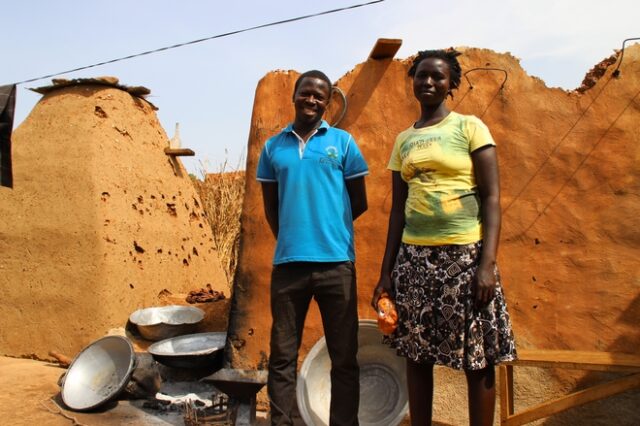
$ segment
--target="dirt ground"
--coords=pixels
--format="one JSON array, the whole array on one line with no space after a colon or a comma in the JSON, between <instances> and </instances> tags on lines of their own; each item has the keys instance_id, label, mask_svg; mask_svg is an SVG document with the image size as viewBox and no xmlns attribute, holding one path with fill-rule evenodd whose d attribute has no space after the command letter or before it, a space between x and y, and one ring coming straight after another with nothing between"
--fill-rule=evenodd
<instances>
[{"instance_id":1,"label":"dirt ground","mask_svg":"<svg viewBox=\"0 0 640 426\"><path fill-rule=\"evenodd\" d=\"M58 379L65 370L57 365L36 360L0 357L0 418L4 425L45 425L50 426L87 425L185 425L181 413L154 413L141 408L142 401L118 401L97 412L87 413L76 413L60 408L59 396ZM267 412L257 412L257 426L268 426Z\"/></svg>"},{"instance_id":2,"label":"dirt ground","mask_svg":"<svg viewBox=\"0 0 640 426\"><path fill-rule=\"evenodd\" d=\"M0 419L3 419L3 424L20 425L36 425L59 426L78 425L82 426L97 425L105 426L136 425L153 425L180 426L185 425L181 413L164 414L150 413L140 408L141 402L119 401L108 406L104 410L93 413L76 413L59 408L60 399L57 381L65 370L56 364L27 359L0 357ZM269 426L268 412L258 411L256 415L256 426ZM304 422L298 418L295 426L304 426ZM408 426L410 422L406 419L399 426ZM435 423L436 425L445 426L445 424Z\"/></svg>"},{"instance_id":3,"label":"dirt ground","mask_svg":"<svg viewBox=\"0 0 640 426\"><path fill-rule=\"evenodd\" d=\"M17 424L48 425L53 426L62 425L67 426L73 422L60 415L55 406L50 399L58 393L57 381L64 370L53 364L31 360L0 357L0 402L0 417L9 424Z\"/></svg>"},{"instance_id":4,"label":"dirt ground","mask_svg":"<svg viewBox=\"0 0 640 426\"><path fill-rule=\"evenodd\" d=\"M181 413L163 414L141 409L142 401L125 401L121 400L109 405L101 411L89 413L77 413L65 410L56 405L59 400L59 390L57 382L64 369L55 364L28 359L0 357L0 417L2 424L13 425L43 425L52 426L85 425L115 426L126 425L146 425L183 426L184 422ZM605 400L581 408L582 416L590 418L589 425L632 425L637 424L637 413L625 410L637 403L640 392L631 392L622 397ZM575 409L561 415L532 423L534 425L561 426L575 424ZM434 426L452 426L456 424L441 420L446 417L436 406ZM258 410L256 426L265 426L269 425L268 412ZM408 426L410 420L406 417L400 426ZM462 406L464 401L455 401ZM301 421L295 426L304 426ZM526 393L528 389L518 389Z\"/></svg>"}]
</instances>

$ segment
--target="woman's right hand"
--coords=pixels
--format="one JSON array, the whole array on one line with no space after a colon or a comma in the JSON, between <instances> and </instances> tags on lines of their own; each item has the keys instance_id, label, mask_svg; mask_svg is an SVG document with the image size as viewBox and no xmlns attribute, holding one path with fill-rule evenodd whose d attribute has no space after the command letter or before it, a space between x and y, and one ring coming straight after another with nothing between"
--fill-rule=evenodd
<instances>
[{"instance_id":1,"label":"woman's right hand","mask_svg":"<svg viewBox=\"0 0 640 426\"><path fill-rule=\"evenodd\" d=\"M393 295L391 279L389 275L382 274L373 292L373 296L371 301L371 305L376 312L378 311L378 301L383 293L387 292L386 293L390 295Z\"/></svg>"}]
</instances>

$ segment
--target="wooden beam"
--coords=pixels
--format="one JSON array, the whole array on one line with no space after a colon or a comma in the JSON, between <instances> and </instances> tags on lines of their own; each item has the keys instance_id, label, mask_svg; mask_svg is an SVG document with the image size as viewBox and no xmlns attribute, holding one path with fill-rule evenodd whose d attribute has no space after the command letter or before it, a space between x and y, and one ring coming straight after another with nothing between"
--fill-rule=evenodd
<instances>
[{"instance_id":1,"label":"wooden beam","mask_svg":"<svg viewBox=\"0 0 640 426\"><path fill-rule=\"evenodd\" d=\"M340 122L340 128L348 130L352 124L354 124L367 105L376 90L379 83L384 76L387 70L393 63L393 57L402 43L401 39L378 39L368 58L363 64L345 95L348 100L348 106L343 118Z\"/></svg>"},{"instance_id":2,"label":"wooden beam","mask_svg":"<svg viewBox=\"0 0 640 426\"><path fill-rule=\"evenodd\" d=\"M627 376L602 384L598 385L537 405L519 413L509 417L501 422L502 425L511 426L522 425L566 410L575 407L591 402L609 397L626 391L632 389L640 387L640 373Z\"/></svg>"},{"instance_id":3,"label":"wooden beam","mask_svg":"<svg viewBox=\"0 0 640 426\"><path fill-rule=\"evenodd\" d=\"M393 58L399 49L402 44L402 39L387 39L381 38L377 40L377 41L369 55L369 59L379 60L384 59L389 59Z\"/></svg>"},{"instance_id":4,"label":"wooden beam","mask_svg":"<svg viewBox=\"0 0 640 426\"><path fill-rule=\"evenodd\" d=\"M174 149L170 148L165 148L164 151L166 155L173 156L194 156L195 154L196 153L192 150L187 148L178 148Z\"/></svg>"},{"instance_id":5,"label":"wooden beam","mask_svg":"<svg viewBox=\"0 0 640 426\"><path fill-rule=\"evenodd\" d=\"M520 366L548 368L556 368L575 369L595 371L622 372L631 372L640 371L640 356L636 355L619 353L603 352L572 351L566 350L534 350L518 349L518 359L509 364Z\"/></svg>"},{"instance_id":6,"label":"wooden beam","mask_svg":"<svg viewBox=\"0 0 640 426\"><path fill-rule=\"evenodd\" d=\"M514 413L513 377L513 365L500 365L499 368L500 392L500 404L501 422L503 423L509 419Z\"/></svg>"}]
</instances>

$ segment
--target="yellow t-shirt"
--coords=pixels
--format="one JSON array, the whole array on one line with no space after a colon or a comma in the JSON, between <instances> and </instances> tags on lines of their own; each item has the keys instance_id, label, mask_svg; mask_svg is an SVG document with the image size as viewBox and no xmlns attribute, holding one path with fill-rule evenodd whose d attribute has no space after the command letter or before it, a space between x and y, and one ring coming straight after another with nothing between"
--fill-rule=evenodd
<instances>
[{"instance_id":1,"label":"yellow t-shirt","mask_svg":"<svg viewBox=\"0 0 640 426\"><path fill-rule=\"evenodd\" d=\"M481 147L495 144L487 127L478 117L450 112L446 118L436 125L418 129L412 126L398 135L387 168L401 173L402 178L408 185L408 196L405 207L405 224L402 241L407 244L436 246L453 244L460 245L473 243L482 239L481 214L479 201L471 156L472 152Z\"/></svg>"}]
</instances>

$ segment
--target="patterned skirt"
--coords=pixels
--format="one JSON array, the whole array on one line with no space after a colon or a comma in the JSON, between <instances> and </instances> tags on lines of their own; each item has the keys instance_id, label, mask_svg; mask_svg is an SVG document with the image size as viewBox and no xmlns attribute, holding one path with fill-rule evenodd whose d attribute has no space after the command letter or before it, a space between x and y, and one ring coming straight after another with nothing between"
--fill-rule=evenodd
<instances>
[{"instance_id":1,"label":"patterned skirt","mask_svg":"<svg viewBox=\"0 0 640 426\"><path fill-rule=\"evenodd\" d=\"M499 276L493 300L482 308L475 308L472 288L482 249L481 241L470 245L422 246L401 244L392 275L392 280L395 287L395 300L398 317L398 326L394 333L385 337L385 342L396 349L398 354L419 363L430 363L448 366L455 369L476 370L505 361L516 360L516 351L512 328Z\"/></svg>"}]
</instances>

